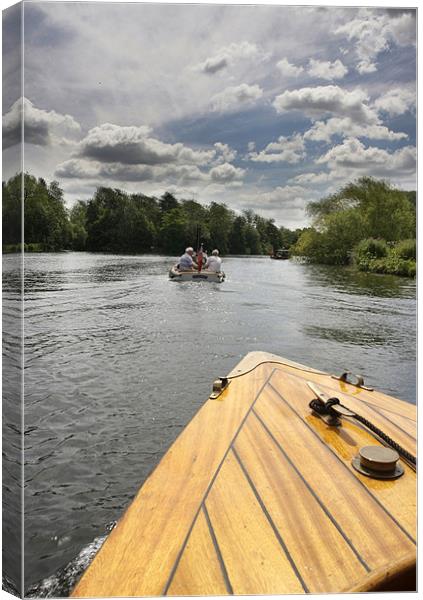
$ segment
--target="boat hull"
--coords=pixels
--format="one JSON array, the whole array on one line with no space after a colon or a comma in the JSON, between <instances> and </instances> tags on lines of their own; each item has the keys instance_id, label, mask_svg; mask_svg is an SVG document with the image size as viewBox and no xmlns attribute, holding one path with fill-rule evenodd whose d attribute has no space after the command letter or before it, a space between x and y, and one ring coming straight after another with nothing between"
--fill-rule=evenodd
<instances>
[{"instance_id":1,"label":"boat hull","mask_svg":"<svg viewBox=\"0 0 423 600\"><path fill-rule=\"evenodd\" d=\"M218 283L222 283L225 278L225 273L223 272L201 271L202 272L194 271L179 271L173 266L169 271L169 278L175 281L205 281Z\"/></svg>"},{"instance_id":2,"label":"boat hull","mask_svg":"<svg viewBox=\"0 0 423 600\"><path fill-rule=\"evenodd\" d=\"M401 461L405 473L397 479L386 481L365 476L353 469L352 460L363 446L382 445L381 440L353 419L344 419L341 426L330 426L310 409L309 404L314 397L310 382L375 424L410 453L415 453L416 419L415 406L377 392L355 386L310 368L267 353L254 352L246 356L230 373L229 385L213 399L208 400L180 435L146 481L78 584L72 595L78 597L123 596L330 593L342 592L415 589L416 541L416 472L407 462Z\"/></svg>"}]
</instances>

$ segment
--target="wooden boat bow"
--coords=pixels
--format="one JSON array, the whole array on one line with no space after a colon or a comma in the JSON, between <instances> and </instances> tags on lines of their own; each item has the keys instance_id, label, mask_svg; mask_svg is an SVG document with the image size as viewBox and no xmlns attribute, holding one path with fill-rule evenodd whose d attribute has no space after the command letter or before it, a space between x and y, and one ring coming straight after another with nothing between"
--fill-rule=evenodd
<instances>
[{"instance_id":1,"label":"wooden boat bow","mask_svg":"<svg viewBox=\"0 0 423 600\"><path fill-rule=\"evenodd\" d=\"M408 451L415 454L416 420L415 407L400 400L335 379L329 375L268 353L255 352L246 356L226 377L231 383L214 399L209 399L180 435L143 485L72 593L75 597L316 593L367 591L386 589L415 589L416 537L416 473L409 464L401 460L404 475L394 480L379 480L362 474L352 467L352 459L363 446L383 446L380 438L352 419L345 419L341 427L331 426L310 410L309 403L316 396L309 383L314 384L329 397L336 395L345 406L374 422Z\"/></svg>"}]
</instances>

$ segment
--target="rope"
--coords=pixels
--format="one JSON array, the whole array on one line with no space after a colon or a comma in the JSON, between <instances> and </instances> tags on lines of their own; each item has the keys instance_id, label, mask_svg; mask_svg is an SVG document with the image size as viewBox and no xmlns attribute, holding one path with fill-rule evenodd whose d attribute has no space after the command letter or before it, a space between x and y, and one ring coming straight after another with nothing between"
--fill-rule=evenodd
<instances>
[{"instance_id":1,"label":"rope","mask_svg":"<svg viewBox=\"0 0 423 600\"><path fill-rule=\"evenodd\" d=\"M333 397L326 402L315 399L309 403L310 408L320 415L328 415L334 417L346 416L337 411L334 406L338 405L349 411L352 417L364 425L395 450L405 459L414 466L416 465L416 457L414 456L367 419L356 413L340 403L338 398Z\"/></svg>"},{"instance_id":2,"label":"rope","mask_svg":"<svg viewBox=\"0 0 423 600\"><path fill-rule=\"evenodd\" d=\"M282 365L305 372L323 375L327 375L327 373L309 368L297 366L293 364L281 361L271 360L264 360L251 367L250 369L238 374L234 375L228 375L220 378L223 379L231 380L236 378L241 377L251 372L261 365L266 364L278 364Z\"/></svg>"},{"instance_id":3,"label":"rope","mask_svg":"<svg viewBox=\"0 0 423 600\"><path fill-rule=\"evenodd\" d=\"M350 412L352 417L363 424L402 456L412 465L416 466L416 457L410 453L396 442L380 429L365 418L341 404L338 398L334 397L329 399L326 403L320 400L314 399L308 404L317 414L324 415L329 415L333 417L339 417L342 415L333 408L335 405L339 405ZM250 373L262 364L278 364L302 371L316 374L327 375L327 373L305 367L299 366L282 361L270 360L263 360L244 372L234 375L230 375L219 378L223 380L232 380Z\"/></svg>"}]
</instances>

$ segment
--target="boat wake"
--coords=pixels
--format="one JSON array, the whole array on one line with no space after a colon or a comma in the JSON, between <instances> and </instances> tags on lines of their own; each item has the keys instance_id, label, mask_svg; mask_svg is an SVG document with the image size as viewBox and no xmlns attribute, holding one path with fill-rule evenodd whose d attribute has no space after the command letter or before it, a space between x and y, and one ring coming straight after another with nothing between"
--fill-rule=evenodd
<instances>
[{"instance_id":1,"label":"boat wake","mask_svg":"<svg viewBox=\"0 0 423 600\"><path fill-rule=\"evenodd\" d=\"M97 537L80 551L78 555L65 566L60 569L54 574L31 586L27 591L25 595L26 598L68 597L76 583L91 562L116 524L116 521L108 526L108 533Z\"/></svg>"}]
</instances>

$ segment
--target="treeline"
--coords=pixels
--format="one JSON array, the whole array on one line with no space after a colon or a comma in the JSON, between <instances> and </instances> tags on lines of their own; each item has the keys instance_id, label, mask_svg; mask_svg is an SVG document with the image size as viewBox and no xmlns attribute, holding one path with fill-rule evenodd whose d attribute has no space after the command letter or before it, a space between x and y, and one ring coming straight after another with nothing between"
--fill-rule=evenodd
<instances>
[{"instance_id":1,"label":"treeline","mask_svg":"<svg viewBox=\"0 0 423 600\"><path fill-rule=\"evenodd\" d=\"M305 257L312 262L328 264L354 264L361 270L412 276L416 274L416 192L407 192L396 189L386 182L368 177L364 177L344 187L338 192L308 205L307 211L312 220L313 226L304 230L291 250L291 253Z\"/></svg>"},{"instance_id":2,"label":"treeline","mask_svg":"<svg viewBox=\"0 0 423 600\"><path fill-rule=\"evenodd\" d=\"M249 209L238 215L224 204L213 202L206 207L193 200L177 200L171 193L165 193L161 198L150 197L140 193L129 194L119 189L99 187L90 201L79 201L68 211L64 204L63 193L57 182L47 184L45 180L24 174L24 204L25 242L27 250L54 251L66 249L126 253L162 252L173 255L180 254L187 245L197 246L198 238L209 251L216 247L223 254L268 254L282 247L289 248L299 237L301 230L293 231L283 227L277 227L272 219L266 219ZM3 243L12 249L21 242L21 176L17 175L3 185Z\"/></svg>"}]
</instances>

